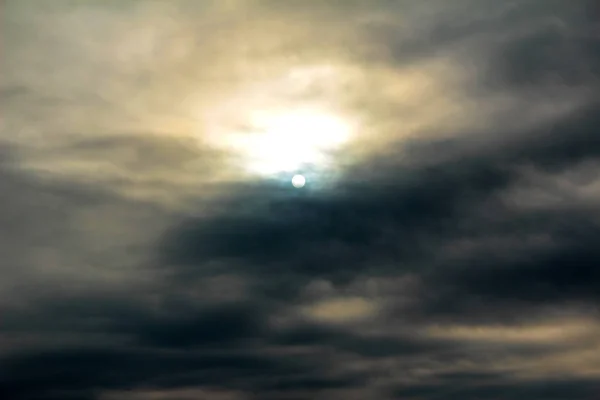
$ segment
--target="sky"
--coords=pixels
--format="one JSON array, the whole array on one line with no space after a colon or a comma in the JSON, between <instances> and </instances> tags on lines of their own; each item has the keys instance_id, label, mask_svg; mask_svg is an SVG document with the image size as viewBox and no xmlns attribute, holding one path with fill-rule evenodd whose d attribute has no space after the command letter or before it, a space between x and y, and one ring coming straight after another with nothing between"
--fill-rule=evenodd
<instances>
[{"instance_id":1,"label":"sky","mask_svg":"<svg viewBox=\"0 0 600 400\"><path fill-rule=\"evenodd\" d=\"M0 9L0 398L10 400L587 400L600 399L600 3L590 0L101 0L1 0ZM305 186L291 185L295 174L305 177Z\"/></svg>"}]
</instances>

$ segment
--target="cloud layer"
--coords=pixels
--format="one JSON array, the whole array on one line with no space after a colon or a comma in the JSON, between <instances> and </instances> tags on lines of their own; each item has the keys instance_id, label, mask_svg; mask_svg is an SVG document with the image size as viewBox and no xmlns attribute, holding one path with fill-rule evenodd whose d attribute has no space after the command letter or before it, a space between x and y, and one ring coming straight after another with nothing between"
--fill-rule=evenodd
<instances>
[{"instance_id":1,"label":"cloud layer","mask_svg":"<svg viewBox=\"0 0 600 400\"><path fill-rule=\"evenodd\" d=\"M11 0L3 2L3 72L0 83L0 245L0 397L12 400L261 399L594 399L600 395L600 135L600 103L597 78L600 67L600 15L594 2L457 0L397 1L260 1L88 2ZM289 185L290 174L254 176L245 169L248 149L230 147L230 132L256 133L246 126L253 111L292 109L316 106L352 123L352 139L331 154L328 166L303 166L308 185L300 191Z\"/></svg>"}]
</instances>

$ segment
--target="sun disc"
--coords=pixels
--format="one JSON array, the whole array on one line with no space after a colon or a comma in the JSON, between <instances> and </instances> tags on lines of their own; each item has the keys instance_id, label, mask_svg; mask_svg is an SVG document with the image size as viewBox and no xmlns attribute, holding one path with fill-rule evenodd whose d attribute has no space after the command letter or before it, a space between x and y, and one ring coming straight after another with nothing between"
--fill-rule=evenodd
<instances>
[{"instance_id":1,"label":"sun disc","mask_svg":"<svg viewBox=\"0 0 600 400\"><path fill-rule=\"evenodd\" d=\"M306 181L305 176L297 174L299 175L295 175L292 179L292 185L297 188L301 188L305 186Z\"/></svg>"}]
</instances>

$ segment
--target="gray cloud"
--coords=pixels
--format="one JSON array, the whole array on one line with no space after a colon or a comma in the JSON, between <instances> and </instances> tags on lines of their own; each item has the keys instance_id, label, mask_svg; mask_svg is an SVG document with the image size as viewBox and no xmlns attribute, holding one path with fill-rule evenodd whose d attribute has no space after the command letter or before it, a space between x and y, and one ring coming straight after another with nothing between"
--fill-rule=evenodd
<instances>
[{"instance_id":1,"label":"gray cloud","mask_svg":"<svg viewBox=\"0 0 600 400\"><path fill-rule=\"evenodd\" d=\"M0 119L0 272L0 397L12 400L180 398L235 399L457 399L590 399L598 393L600 341L599 299L600 181L596 171L600 152L597 82L599 53L591 2L540 1L367 1L283 2L242 0L225 2L113 3L82 5L9 1L6 5L7 52L0 92L4 114ZM246 111L254 107L289 107L320 100L359 122L349 147L333 153L331 171L307 165L300 167L309 179L303 191L288 185L289 173L257 178L243 170L245 150L231 150L219 134L243 125Z\"/></svg>"}]
</instances>

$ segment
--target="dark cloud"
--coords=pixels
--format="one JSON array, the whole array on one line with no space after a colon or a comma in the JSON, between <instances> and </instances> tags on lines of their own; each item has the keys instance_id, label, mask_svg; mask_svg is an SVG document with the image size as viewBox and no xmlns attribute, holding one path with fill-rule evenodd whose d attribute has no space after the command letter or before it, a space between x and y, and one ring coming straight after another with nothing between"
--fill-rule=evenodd
<instances>
[{"instance_id":1,"label":"dark cloud","mask_svg":"<svg viewBox=\"0 0 600 400\"><path fill-rule=\"evenodd\" d=\"M577 37L577 33L558 22L554 22L541 29L526 33L518 40L509 41L498 55L490 72L491 80L502 80L501 85L511 84L518 88L525 88L540 84L559 85L585 85L597 75L599 69L598 60L598 46L596 41L585 38Z\"/></svg>"},{"instance_id":2,"label":"dark cloud","mask_svg":"<svg viewBox=\"0 0 600 400\"><path fill-rule=\"evenodd\" d=\"M225 305L204 311L199 311L197 316L190 310L184 313L183 317L173 317L169 316L142 324L135 327L142 341L154 346L165 347L215 346L232 345L241 340L250 340L260 336L265 329L264 312L261 308L235 304L236 305ZM172 314L178 314L177 310Z\"/></svg>"},{"instance_id":3,"label":"dark cloud","mask_svg":"<svg viewBox=\"0 0 600 400\"><path fill-rule=\"evenodd\" d=\"M214 354L199 354L179 353L173 354L157 352L110 348L98 348L96 349L78 349L49 352L7 361L3 375L1 387L6 398L36 398L40 395L65 392L65 393L94 392L96 388L127 388L150 385L168 388L179 385L211 385L236 382L243 387L245 382L262 377L292 374L296 368L293 362L277 361L267 356Z\"/></svg>"},{"instance_id":4,"label":"dark cloud","mask_svg":"<svg viewBox=\"0 0 600 400\"><path fill-rule=\"evenodd\" d=\"M301 324L283 330L275 331L271 341L279 345L296 346L309 346L316 345L333 347L341 351L367 358L383 358L393 356L402 356L409 357L425 353L450 352L454 347L450 343L416 337L412 335L379 335L371 337L353 333L343 329L310 324Z\"/></svg>"},{"instance_id":5,"label":"dark cloud","mask_svg":"<svg viewBox=\"0 0 600 400\"><path fill-rule=\"evenodd\" d=\"M11 400L106 399L116 393L132 399L142 393L170 396L169 391L217 389L244 399L396 398L411 399L593 399L599 392L598 381L600 274L600 174L600 109L595 89L598 70L598 41L590 33L593 23L582 11L585 1L569 7L562 1L499 2L495 1L430 1L411 6L410 2L327 1L308 7L302 2L231 2L231 10L258 7L246 18L289 18L332 23L318 33L356 28L363 40L349 59L375 55L358 66L381 63L391 70L446 57L477 65L464 94L476 98L508 96L510 121L497 118L461 131L441 123L430 129L438 134L388 143L386 151L340 164L338 174L325 185L311 184L320 171L307 169L309 183L303 191L290 188L285 175L255 181L230 174L228 154L164 131L165 123L156 122L155 134L126 133L67 135L46 145L12 143L0 148L0 273L0 398ZM22 99L37 94L24 84L3 85L0 96L17 109ZM517 121L528 98L551 111L531 122ZM574 100L568 112L553 109L561 94ZM83 165L98 172L74 168L75 177L55 166ZM327 37L328 44L348 38ZM376 89L362 97L378 97Z\"/></svg>"},{"instance_id":6,"label":"dark cloud","mask_svg":"<svg viewBox=\"0 0 600 400\"><path fill-rule=\"evenodd\" d=\"M398 165L398 176L381 184L361 184L348 189L340 188L342 194L324 198L308 195L304 197L286 197L258 205L247 212L243 211L254 204L254 196L262 198L266 191L248 191L240 193L239 206L228 209L227 214L185 223L178 232L174 232L167 238L166 253L171 262L197 264L218 257L238 257L252 262L255 268L266 269L265 273L270 273L275 266L285 262L287 273L331 276L356 273L373 251L384 259L409 260L421 256L427 251L433 237L421 237L432 231L452 230L462 214L507 184L511 173L506 167L486 164L483 159L454 160L447 164L409 171ZM238 216L233 210L243 210Z\"/></svg>"},{"instance_id":7,"label":"dark cloud","mask_svg":"<svg viewBox=\"0 0 600 400\"><path fill-rule=\"evenodd\" d=\"M596 266L600 260L598 251L593 244L598 242L600 232L596 224L589 221L587 217L570 213L563 213L559 216L548 213L536 216L544 222L537 223L551 225L545 232L549 233L555 245L551 248L521 260L502 261L477 257L469 263L486 265L485 269L476 267L464 268L458 267L456 280L469 287L468 292L482 296L502 296L508 299L527 299L537 301L551 301L555 299L568 299L597 300L599 276L599 272Z\"/></svg>"},{"instance_id":8,"label":"dark cloud","mask_svg":"<svg viewBox=\"0 0 600 400\"><path fill-rule=\"evenodd\" d=\"M416 385L409 388L396 390L396 399L415 399L432 397L438 399L452 399L458 397L466 399L495 398L501 399L524 398L540 398L557 400L569 398L578 399L591 399L597 394L598 384L593 381L569 379L550 382L546 381L491 383L486 382L499 380L498 377L482 375L464 375L466 376L442 379L442 384L425 384L420 386Z\"/></svg>"},{"instance_id":9,"label":"dark cloud","mask_svg":"<svg viewBox=\"0 0 600 400\"><path fill-rule=\"evenodd\" d=\"M372 180L340 187L339 192L325 197L311 194L282 196L277 195L278 189L270 187L240 188L224 209L224 214L189 220L166 237L165 252L169 263L200 265L216 258L241 259L244 270L257 269L254 273L288 275L294 279L300 276L339 278L355 275L367 269L373 274L372 255L376 253L378 262L402 264L425 263L435 259L434 249L445 241L458 236L487 236L521 229L525 233L534 233L526 225L531 224L542 232L568 229L564 222L573 222L574 215L566 218L558 213L523 213L496 202L496 196L519 181L521 168L531 167L543 171L557 172L597 157L600 147L595 130L598 123L598 108L594 106L546 130L521 132L523 138L494 147L485 144L475 153L471 150L459 152L451 159L434 164L399 164L369 174L382 174ZM552 236L556 241L583 243L581 238L573 239L572 233ZM589 222L591 226L582 233L590 243L596 240L593 223ZM420 160L417 148L412 158ZM444 145L432 145L440 149Z\"/></svg>"}]
</instances>

